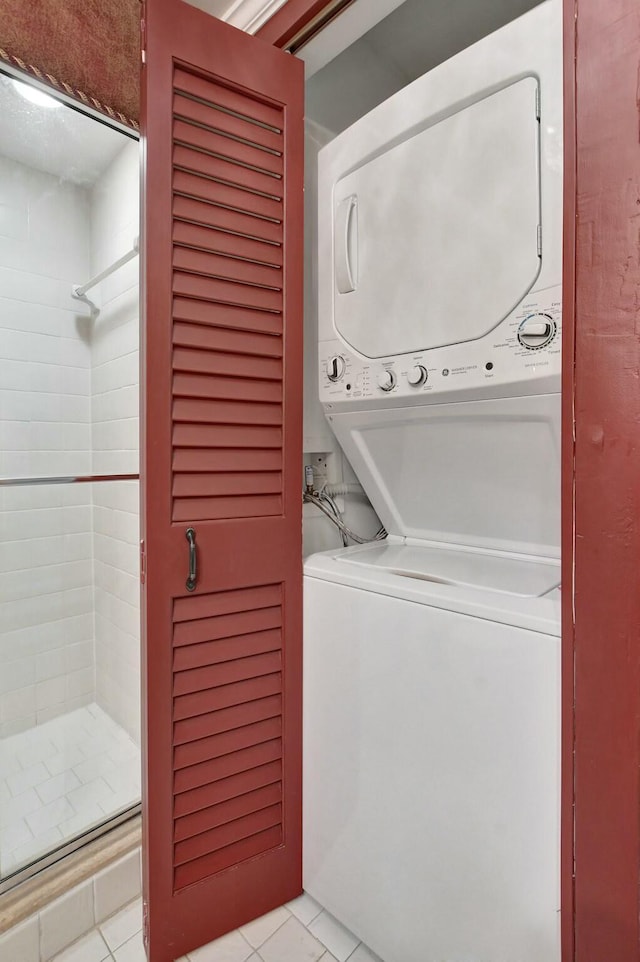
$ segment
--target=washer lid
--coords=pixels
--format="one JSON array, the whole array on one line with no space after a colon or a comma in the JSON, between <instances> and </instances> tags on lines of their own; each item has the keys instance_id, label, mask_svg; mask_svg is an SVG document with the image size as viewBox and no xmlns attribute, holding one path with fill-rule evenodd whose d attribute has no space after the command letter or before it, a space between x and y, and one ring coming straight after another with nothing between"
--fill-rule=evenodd
<instances>
[{"instance_id":1,"label":"washer lid","mask_svg":"<svg viewBox=\"0 0 640 962\"><path fill-rule=\"evenodd\" d=\"M331 414L331 424L337 438L387 531L395 536L555 558L560 554L560 394L414 406Z\"/></svg>"},{"instance_id":2,"label":"washer lid","mask_svg":"<svg viewBox=\"0 0 640 962\"><path fill-rule=\"evenodd\" d=\"M393 574L419 581L437 584L476 588L524 597L541 597L560 585L560 569L558 563L526 560L504 554L498 554L424 545L413 545L391 542L386 544L372 545L354 549L351 553L341 555L342 561L381 568Z\"/></svg>"},{"instance_id":3,"label":"washer lid","mask_svg":"<svg viewBox=\"0 0 640 962\"><path fill-rule=\"evenodd\" d=\"M383 357L459 343L482 337L500 323L526 294L539 274L539 239L540 209L538 81L527 77L443 118L428 117L426 129L410 131L407 139L365 163L335 183L333 203L334 323L339 334L357 351L368 357Z\"/></svg>"}]
</instances>

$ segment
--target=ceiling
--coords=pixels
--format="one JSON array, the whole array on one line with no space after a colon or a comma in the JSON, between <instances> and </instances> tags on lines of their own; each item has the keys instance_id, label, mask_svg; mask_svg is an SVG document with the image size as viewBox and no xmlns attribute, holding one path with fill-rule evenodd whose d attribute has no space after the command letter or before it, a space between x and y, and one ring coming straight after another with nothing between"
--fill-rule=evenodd
<instances>
[{"instance_id":1,"label":"ceiling","mask_svg":"<svg viewBox=\"0 0 640 962\"><path fill-rule=\"evenodd\" d=\"M414 0L406 1L310 78L307 84L307 115L333 132L339 133L387 98L431 69L538 4L539 0ZM371 0L357 0L366 4Z\"/></svg>"},{"instance_id":2,"label":"ceiling","mask_svg":"<svg viewBox=\"0 0 640 962\"><path fill-rule=\"evenodd\" d=\"M20 94L9 76L0 72L0 155L84 187L92 186L130 139L126 135L66 105L53 109L31 103Z\"/></svg>"}]
</instances>

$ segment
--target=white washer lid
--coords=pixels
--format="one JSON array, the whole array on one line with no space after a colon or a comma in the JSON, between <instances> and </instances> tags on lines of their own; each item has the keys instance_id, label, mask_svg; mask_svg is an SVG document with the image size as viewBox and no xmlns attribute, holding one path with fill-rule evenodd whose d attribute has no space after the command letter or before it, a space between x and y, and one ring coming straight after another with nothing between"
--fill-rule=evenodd
<instances>
[{"instance_id":1,"label":"white washer lid","mask_svg":"<svg viewBox=\"0 0 640 962\"><path fill-rule=\"evenodd\" d=\"M560 394L553 394L361 411L331 412L331 424L337 438L387 531L394 536L554 558L560 555Z\"/></svg>"},{"instance_id":2,"label":"white washer lid","mask_svg":"<svg viewBox=\"0 0 640 962\"><path fill-rule=\"evenodd\" d=\"M357 564L382 568L390 573L417 580L431 583L475 588L526 597L539 597L557 588L560 582L560 569L558 563L532 561L501 555L435 546L390 543L355 548L349 553L341 554L341 560L350 564Z\"/></svg>"}]
</instances>

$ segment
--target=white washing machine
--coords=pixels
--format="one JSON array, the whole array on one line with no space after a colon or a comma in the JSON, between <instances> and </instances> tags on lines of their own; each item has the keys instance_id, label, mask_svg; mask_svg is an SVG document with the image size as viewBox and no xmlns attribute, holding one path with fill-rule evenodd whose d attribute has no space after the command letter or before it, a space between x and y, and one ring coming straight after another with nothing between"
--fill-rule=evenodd
<instances>
[{"instance_id":1,"label":"white washing machine","mask_svg":"<svg viewBox=\"0 0 640 962\"><path fill-rule=\"evenodd\" d=\"M388 541L314 555L305 564L304 888L387 962L556 962L559 958L560 650L560 408L562 145L562 54L560 2L549 0L416 81L347 130L321 152L319 160L320 393L327 418L389 534Z\"/></svg>"}]
</instances>

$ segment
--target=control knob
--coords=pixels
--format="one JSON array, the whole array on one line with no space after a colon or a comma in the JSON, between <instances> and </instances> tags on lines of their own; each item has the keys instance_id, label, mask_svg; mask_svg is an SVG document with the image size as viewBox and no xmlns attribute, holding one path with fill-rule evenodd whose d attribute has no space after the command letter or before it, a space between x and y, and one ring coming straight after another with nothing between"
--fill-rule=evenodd
<instances>
[{"instance_id":1,"label":"control knob","mask_svg":"<svg viewBox=\"0 0 640 962\"><path fill-rule=\"evenodd\" d=\"M418 387L426 382L428 375L426 368L422 365L414 365L407 373L407 379L409 384L414 387Z\"/></svg>"},{"instance_id":2,"label":"control knob","mask_svg":"<svg viewBox=\"0 0 640 962\"><path fill-rule=\"evenodd\" d=\"M387 392L391 391L394 387L396 383L396 378L393 371L385 369L378 374L377 379L377 383L379 388L384 391Z\"/></svg>"},{"instance_id":3,"label":"control knob","mask_svg":"<svg viewBox=\"0 0 640 962\"><path fill-rule=\"evenodd\" d=\"M345 362L342 356L337 355L332 357L328 360L327 367L327 376L330 381L335 382L341 379L345 371Z\"/></svg>"},{"instance_id":4,"label":"control knob","mask_svg":"<svg viewBox=\"0 0 640 962\"><path fill-rule=\"evenodd\" d=\"M556 324L550 316L545 314L535 314L525 319L520 325L518 331L518 339L521 345L528 349L533 350L545 347L554 338L556 331Z\"/></svg>"}]
</instances>

